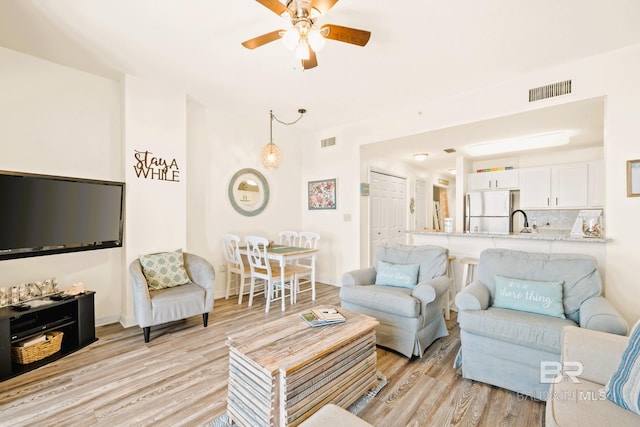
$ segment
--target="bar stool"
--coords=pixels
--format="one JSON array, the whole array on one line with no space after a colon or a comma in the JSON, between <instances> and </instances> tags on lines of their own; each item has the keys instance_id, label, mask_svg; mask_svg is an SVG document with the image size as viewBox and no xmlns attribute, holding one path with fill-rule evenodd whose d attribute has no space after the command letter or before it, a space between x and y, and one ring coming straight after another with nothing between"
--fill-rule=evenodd
<instances>
[{"instance_id":1,"label":"bar stool","mask_svg":"<svg viewBox=\"0 0 640 427\"><path fill-rule=\"evenodd\" d=\"M479 261L477 258L466 257L461 259L461 263L463 266L462 288L464 288L474 280L476 266L478 265Z\"/></svg>"},{"instance_id":2,"label":"bar stool","mask_svg":"<svg viewBox=\"0 0 640 427\"><path fill-rule=\"evenodd\" d=\"M444 311L446 320L450 320L451 300L451 291L456 289L455 284L455 277L453 265L453 261L457 258L454 256L449 256L448 259L447 272L447 276L451 281L444 298Z\"/></svg>"}]
</instances>

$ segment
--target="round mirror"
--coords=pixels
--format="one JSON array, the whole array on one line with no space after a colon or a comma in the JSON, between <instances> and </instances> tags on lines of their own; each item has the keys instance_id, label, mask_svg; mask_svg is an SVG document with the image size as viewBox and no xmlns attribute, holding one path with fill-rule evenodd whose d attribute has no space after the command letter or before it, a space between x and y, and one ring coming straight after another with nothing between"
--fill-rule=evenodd
<instances>
[{"instance_id":1,"label":"round mirror","mask_svg":"<svg viewBox=\"0 0 640 427\"><path fill-rule=\"evenodd\" d=\"M254 216L260 213L266 208L269 198L269 189L268 184L264 176L258 170L247 168L239 171L233 176L229 184L228 191L229 199L234 209L239 213L246 216Z\"/></svg>"}]
</instances>

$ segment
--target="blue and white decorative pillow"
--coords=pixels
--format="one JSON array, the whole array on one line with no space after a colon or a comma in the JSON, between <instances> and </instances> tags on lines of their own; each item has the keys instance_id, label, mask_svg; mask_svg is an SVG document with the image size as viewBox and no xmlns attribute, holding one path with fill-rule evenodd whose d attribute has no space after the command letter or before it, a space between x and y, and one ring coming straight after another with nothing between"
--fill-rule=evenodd
<instances>
[{"instance_id":1,"label":"blue and white decorative pillow","mask_svg":"<svg viewBox=\"0 0 640 427\"><path fill-rule=\"evenodd\" d=\"M184 267L183 251L179 249L174 252L169 252L147 255L141 255L139 258L145 278L146 278L149 289L156 290L182 285L188 283L190 279Z\"/></svg>"},{"instance_id":2,"label":"blue and white decorative pillow","mask_svg":"<svg viewBox=\"0 0 640 427\"><path fill-rule=\"evenodd\" d=\"M639 415L640 415L640 320L634 326L629 338L628 343L617 369L605 387L606 398L618 405Z\"/></svg>"},{"instance_id":3,"label":"blue and white decorative pillow","mask_svg":"<svg viewBox=\"0 0 640 427\"><path fill-rule=\"evenodd\" d=\"M410 288L414 288L417 284L419 270L420 264L393 264L379 260L378 265L375 284L380 285L392 286Z\"/></svg>"}]
</instances>

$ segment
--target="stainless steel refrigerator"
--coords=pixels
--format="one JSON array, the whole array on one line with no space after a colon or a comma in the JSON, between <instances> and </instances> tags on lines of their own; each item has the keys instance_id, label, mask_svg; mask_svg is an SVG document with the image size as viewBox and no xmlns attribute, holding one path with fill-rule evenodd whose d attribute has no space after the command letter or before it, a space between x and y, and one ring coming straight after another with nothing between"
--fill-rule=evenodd
<instances>
[{"instance_id":1,"label":"stainless steel refrigerator","mask_svg":"<svg viewBox=\"0 0 640 427\"><path fill-rule=\"evenodd\" d=\"M497 190L495 191L479 191L469 192L466 197L465 204L465 230L471 233L485 233L508 234L512 231L511 224L511 213L518 208L519 202L519 191Z\"/></svg>"}]
</instances>

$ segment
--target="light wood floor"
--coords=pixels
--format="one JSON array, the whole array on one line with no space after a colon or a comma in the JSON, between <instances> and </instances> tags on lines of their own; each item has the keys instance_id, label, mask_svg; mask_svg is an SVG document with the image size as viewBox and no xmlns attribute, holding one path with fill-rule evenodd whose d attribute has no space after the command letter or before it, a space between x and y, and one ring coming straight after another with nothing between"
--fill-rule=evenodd
<instances>
[{"instance_id":1,"label":"light wood floor","mask_svg":"<svg viewBox=\"0 0 640 427\"><path fill-rule=\"evenodd\" d=\"M225 413L227 384L228 352L225 341L228 334L292 313L290 306L284 315L278 308L264 314L264 299L260 296L252 308L237 305L237 299L217 300L207 328L202 327L200 316L152 329L150 344L144 344L141 328L136 327L125 329L116 324L96 328L99 340L86 348L41 368L0 383L0 426L200 426ZM515 393L463 379L452 367L454 357L460 346L459 331L453 315L448 324L450 335L435 342L422 359L408 359L394 352L378 348L378 369L388 378L388 384L358 416L373 424L379 426L544 426L544 403L519 398ZM319 285L316 303L311 302L310 293L301 294L293 311L299 311L318 304L339 304L338 287Z\"/></svg>"}]
</instances>

